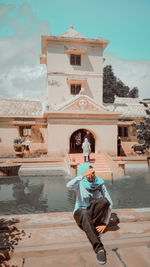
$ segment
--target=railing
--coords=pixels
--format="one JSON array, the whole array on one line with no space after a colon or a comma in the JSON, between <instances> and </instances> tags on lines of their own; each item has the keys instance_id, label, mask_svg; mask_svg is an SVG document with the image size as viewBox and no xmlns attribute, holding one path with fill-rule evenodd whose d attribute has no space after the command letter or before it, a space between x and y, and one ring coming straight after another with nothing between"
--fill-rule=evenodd
<instances>
[{"instance_id":1,"label":"railing","mask_svg":"<svg viewBox=\"0 0 150 267\"><path fill-rule=\"evenodd\" d=\"M125 163L127 163L123 161L119 161L118 160L117 165L106 152L102 150L102 154L103 152L105 159L106 157L108 161L109 159L109 161L113 166L116 172L118 173L119 171L119 177L121 175L125 175Z\"/></svg>"}]
</instances>

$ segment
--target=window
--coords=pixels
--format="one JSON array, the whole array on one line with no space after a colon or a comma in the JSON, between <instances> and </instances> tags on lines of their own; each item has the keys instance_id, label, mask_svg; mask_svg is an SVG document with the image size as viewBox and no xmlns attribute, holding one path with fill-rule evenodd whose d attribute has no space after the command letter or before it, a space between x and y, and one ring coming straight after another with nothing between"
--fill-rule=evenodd
<instances>
[{"instance_id":1,"label":"window","mask_svg":"<svg viewBox=\"0 0 150 267\"><path fill-rule=\"evenodd\" d=\"M81 84L71 84L71 94L75 95L79 94L79 93L81 89Z\"/></svg>"},{"instance_id":2,"label":"window","mask_svg":"<svg viewBox=\"0 0 150 267\"><path fill-rule=\"evenodd\" d=\"M20 126L20 136L22 137L31 136L31 126Z\"/></svg>"},{"instance_id":3,"label":"window","mask_svg":"<svg viewBox=\"0 0 150 267\"><path fill-rule=\"evenodd\" d=\"M128 137L128 128L129 127L125 126L120 127L119 125L118 130L118 135L121 137Z\"/></svg>"},{"instance_id":4,"label":"window","mask_svg":"<svg viewBox=\"0 0 150 267\"><path fill-rule=\"evenodd\" d=\"M77 55L71 54L70 57L70 64L73 65L81 65L81 55Z\"/></svg>"}]
</instances>

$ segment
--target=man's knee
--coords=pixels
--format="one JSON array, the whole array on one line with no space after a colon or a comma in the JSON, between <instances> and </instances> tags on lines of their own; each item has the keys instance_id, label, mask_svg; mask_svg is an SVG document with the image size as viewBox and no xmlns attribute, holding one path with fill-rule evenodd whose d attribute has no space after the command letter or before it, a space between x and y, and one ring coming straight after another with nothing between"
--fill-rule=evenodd
<instances>
[{"instance_id":1,"label":"man's knee","mask_svg":"<svg viewBox=\"0 0 150 267\"><path fill-rule=\"evenodd\" d=\"M88 213L86 209L83 209L79 208L74 214L74 216L73 216L75 220L79 227L83 230L83 229L86 224L88 220L89 222L89 218Z\"/></svg>"},{"instance_id":2,"label":"man's knee","mask_svg":"<svg viewBox=\"0 0 150 267\"><path fill-rule=\"evenodd\" d=\"M103 206L109 207L110 206L110 202L106 199L108 198L102 197L104 198L101 198L97 200L96 201L98 205Z\"/></svg>"},{"instance_id":3,"label":"man's knee","mask_svg":"<svg viewBox=\"0 0 150 267\"><path fill-rule=\"evenodd\" d=\"M85 209L80 208L76 211L75 212L73 216L76 221L76 222L80 222L82 219L87 217L88 215L87 214L87 210Z\"/></svg>"}]
</instances>

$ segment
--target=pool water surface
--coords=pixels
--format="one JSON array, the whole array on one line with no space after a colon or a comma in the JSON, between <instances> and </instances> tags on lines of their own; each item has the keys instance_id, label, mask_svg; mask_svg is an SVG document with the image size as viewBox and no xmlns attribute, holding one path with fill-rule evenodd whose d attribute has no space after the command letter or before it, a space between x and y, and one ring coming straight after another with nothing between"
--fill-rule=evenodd
<instances>
[{"instance_id":1,"label":"pool water surface","mask_svg":"<svg viewBox=\"0 0 150 267\"><path fill-rule=\"evenodd\" d=\"M20 176L16 177L0 177L0 215L22 214L41 213L61 212L68 211L73 211L74 207L75 199L75 192L71 191L66 188L66 184L70 179L67 174L63 171L57 170L29 170L25 172L20 172ZM116 180L114 180L113 184L108 180L104 182L109 192L113 202L113 209L128 208L141 208L150 207L150 173L146 164L128 164L126 167L126 177Z\"/></svg>"}]
</instances>

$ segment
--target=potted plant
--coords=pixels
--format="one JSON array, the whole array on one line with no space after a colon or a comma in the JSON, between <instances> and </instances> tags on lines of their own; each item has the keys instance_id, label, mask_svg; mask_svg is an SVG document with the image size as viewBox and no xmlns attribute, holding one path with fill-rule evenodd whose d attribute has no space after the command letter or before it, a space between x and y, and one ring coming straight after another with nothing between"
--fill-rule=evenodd
<instances>
[{"instance_id":1,"label":"potted plant","mask_svg":"<svg viewBox=\"0 0 150 267\"><path fill-rule=\"evenodd\" d=\"M16 157L23 157L24 151L24 139L22 138L15 138L13 141L15 153L16 153Z\"/></svg>"}]
</instances>

